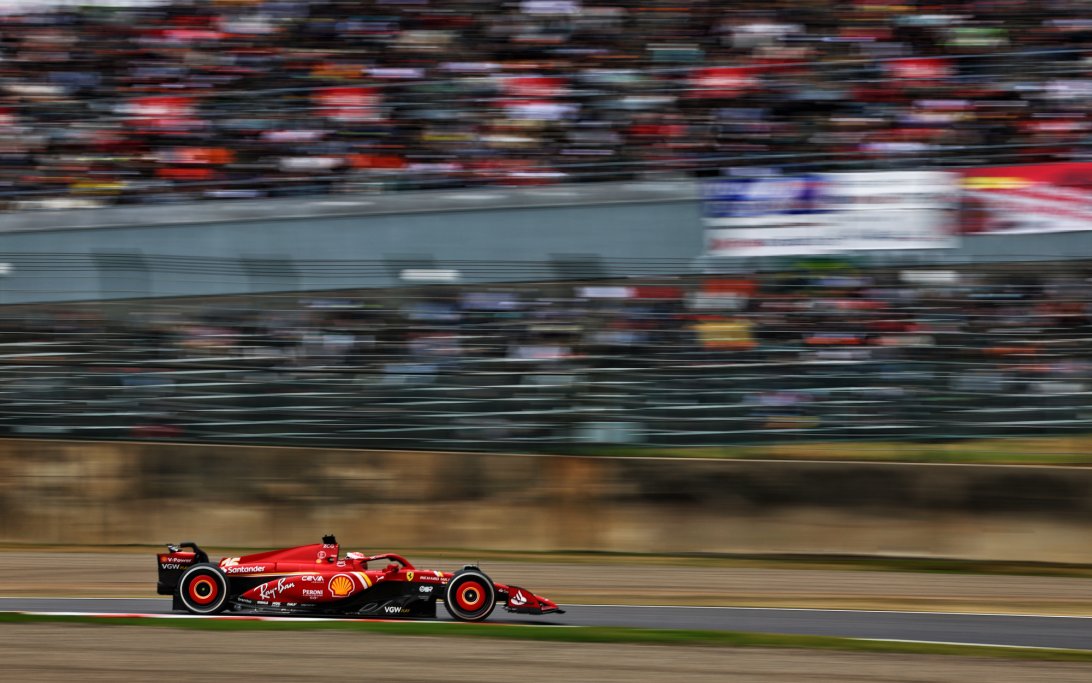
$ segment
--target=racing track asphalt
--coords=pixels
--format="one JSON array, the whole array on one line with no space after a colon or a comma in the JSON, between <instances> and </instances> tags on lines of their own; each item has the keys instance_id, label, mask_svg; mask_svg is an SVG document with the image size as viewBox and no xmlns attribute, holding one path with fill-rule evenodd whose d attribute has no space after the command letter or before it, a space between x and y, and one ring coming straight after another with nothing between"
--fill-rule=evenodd
<instances>
[{"instance_id":1,"label":"racing track asphalt","mask_svg":"<svg viewBox=\"0 0 1092 683\"><path fill-rule=\"evenodd\" d=\"M496 623L722 630L971 644L1092 650L1092 617L1039 616L919 612L757 608L592 605L564 605L566 614L535 617L509 615L498 610L490 620ZM169 598L23 598L0 598L0 612L40 612L138 614L171 614ZM442 606L439 611L446 618Z\"/></svg>"}]
</instances>

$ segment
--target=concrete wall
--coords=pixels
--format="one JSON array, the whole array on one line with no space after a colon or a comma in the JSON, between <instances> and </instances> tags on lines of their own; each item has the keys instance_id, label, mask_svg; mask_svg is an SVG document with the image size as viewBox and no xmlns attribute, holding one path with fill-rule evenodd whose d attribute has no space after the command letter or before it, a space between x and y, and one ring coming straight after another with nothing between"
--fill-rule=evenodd
<instances>
[{"instance_id":1,"label":"concrete wall","mask_svg":"<svg viewBox=\"0 0 1092 683\"><path fill-rule=\"evenodd\" d=\"M462 282L511 281L687 272L703 250L700 210L692 184L646 182L569 188L417 193L370 196L346 195L323 199L135 207L83 211L0 214L0 262L9 265L0 272L0 303L207 295L403 285L397 276L403 267L460 269Z\"/></svg>"},{"instance_id":2,"label":"concrete wall","mask_svg":"<svg viewBox=\"0 0 1092 683\"><path fill-rule=\"evenodd\" d=\"M336 195L322 197L0 214L0 304L149 297L165 297L395 286L402 267L458 269L463 283L727 272L774 265L778 260L705 258L699 187L691 181L648 181L535 188ZM1092 231L1051 234L968 236L958 249L853 253L855 260L882 265L946 264L1087 258L1092 252Z\"/></svg>"},{"instance_id":3,"label":"concrete wall","mask_svg":"<svg viewBox=\"0 0 1092 683\"><path fill-rule=\"evenodd\" d=\"M1092 563L1092 469L1064 468L666 460L234 447L125 443L88 443L0 440L0 542L151 544L192 539L210 545L276 546L310 542L328 531L365 550L404 547L663 552L891 554L896 555Z\"/></svg>"}]
</instances>

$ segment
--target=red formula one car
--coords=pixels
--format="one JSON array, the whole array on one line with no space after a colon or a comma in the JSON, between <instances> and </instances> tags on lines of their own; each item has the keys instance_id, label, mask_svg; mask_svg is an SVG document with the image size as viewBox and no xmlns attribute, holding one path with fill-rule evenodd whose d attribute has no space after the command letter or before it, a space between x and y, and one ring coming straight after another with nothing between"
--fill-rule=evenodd
<instances>
[{"instance_id":1,"label":"red formula one car","mask_svg":"<svg viewBox=\"0 0 1092 683\"><path fill-rule=\"evenodd\" d=\"M168 546L168 552L158 554L158 594L173 596L173 609L208 615L230 610L277 614L404 618L436 618L436 602L442 600L448 613L458 621L480 621L486 619L500 603L511 613L537 615L564 612L554 602L520 587L496 583L474 565L455 572L418 569L402 556L391 553L367 556L353 551L340 556L340 548L334 536L325 536L322 543L223 559L212 564L207 554L192 542ZM369 569L369 562L388 562L382 569Z\"/></svg>"}]
</instances>

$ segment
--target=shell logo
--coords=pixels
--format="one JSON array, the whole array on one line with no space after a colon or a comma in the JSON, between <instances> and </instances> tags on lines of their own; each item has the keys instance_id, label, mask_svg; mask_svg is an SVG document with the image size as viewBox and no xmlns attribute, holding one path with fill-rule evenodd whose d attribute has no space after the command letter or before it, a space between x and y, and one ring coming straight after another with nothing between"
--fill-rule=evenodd
<instances>
[{"instance_id":1,"label":"shell logo","mask_svg":"<svg viewBox=\"0 0 1092 683\"><path fill-rule=\"evenodd\" d=\"M344 597L349 595L355 588L355 583L349 575L343 574L338 574L331 578L328 585L329 592L335 597Z\"/></svg>"}]
</instances>

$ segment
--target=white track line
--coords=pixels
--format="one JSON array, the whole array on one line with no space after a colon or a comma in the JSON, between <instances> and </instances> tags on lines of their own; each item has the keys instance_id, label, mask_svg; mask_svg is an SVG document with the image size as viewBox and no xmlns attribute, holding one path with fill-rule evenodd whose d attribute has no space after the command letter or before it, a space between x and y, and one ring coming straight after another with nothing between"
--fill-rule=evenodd
<instances>
[{"instance_id":1,"label":"white track line","mask_svg":"<svg viewBox=\"0 0 1092 683\"><path fill-rule=\"evenodd\" d=\"M405 620L356 618L336 618L317 616L310 617L266 615L208 615L186 614L130 613L96 612L31 611L20 610L0 613L18 614L34 616L83 617L110 619L117 618L176 619L196 619L238 621L281 621L318 623L329 622L362 622L411 623ZM437 620L429 623L460 623Z\"/></svg>"},{"instance_id":2,"label":"white track line","mask_svg":"<svg viewBox=\"0 0 1092 683\"><path fill-rule=\"evenodd\" d=\"M834 613L953 616L1001 617L1024 618L1072 619L1091 620L1092 615L1040 614L1030 613L970 612L899 610L869 610L834 608L807 608L779 607L666 605L662 604L650 605L565 603L562 607L618 608L645 609L712 610ZM70 601L74 600L95 601L130 600L152 600L169 603L170 598L135 597L125 598L78 597L68 598L58 598L54 596L0 596L0 600L43 600ZM9 611L19 612L22 610L3 610L0 604L0 612Z\"/></svg>"},{"instance_id":3,"label":"white track line","mask_svg":"<svg viewBox=\"0 0 1092 683\"><path fill-rule=\"evenodd\" d=\"M913 610L845 610L833 608L776 608L730 607L726 605L691 604L579 604L571 603L561 604L561 608L618 608L672 610L723 610L767 612L835 612L847 614L922 614L934 616L1001 616L1024 617L1028 619L1092 619L1092 615L1068 614L1035 614L999 612L921 612Z\"/></svg>"},{"instance_id":4,"label":"white track line","mask_svg":"<svg viewBox=\"0 0 1092 683\"><path fill-rule=\"evenodd\" d=\"M56 596L0 596L0 600L158 600L162 602L170 602L170 598L143 596L117 596L110 598L59 598Z\"/></svg>"},{"instance_id":5,"label":"white track line","mask_svg":"<svg viewBox=\"0 0 1092 683\"><path fill-rule=\"evenodd\" d=\"M956 646L990 648L994 647L1010 649L1031 650L1042 650L1059 651L1079 653L1088 653L1089 650L1043 646L1006 645L965 642L900 639L880 638L865 638L855 637L851 640L862 640L880 642L937 645L951 645Z\"/></svg>"},{"instance_id":6,"label":"white track line","mask_svg":"<svg viewBox=\"0 0 1092 683\"><path fill-rule=\"evenodd\" d=\"M15 614L33 616L68 617L80 617L99 618L105 620L120 618L158 619L169 620L194 619L230 621L256 621L318 623L335 622L358 623L423 623L459 626L465 622L436 619L392 619L357 617L353 618L337 618L318 615L314 616L243 615L207 615L185 614L137 613L40 611L4 611L0 610L0 614ZM472 625L493 626L508 626L521 624L494 622L486 622ZM528 624L553 628L581 628L573 625Z\"/></svg>"},{"instance_id":7,"label":"white track line","mask_svg":"<svg viewBox=\"0 0 1092 683\"><path fill-rule=\"evenodd\" d=\"M815 612L822 613L833 612L841 614L889 614L910 615L919 614L931 616L1002 616L1014 619L1069 619L1092 620L1092 615L1082 614L1037 614L1002 612L953 612L902 610L851 610L835 608L782 608L736 607L732 605L684 604L616 604L569 602L559 606L563 608L595 608L645 610L717 610L767 612ZM0 596L0 600L97 600L101 601L120 600L156 600L169 603L170 598L148 598L144 597L124 598L58 598L54 597ZM21 610L3 610L0 604L0 612L20 612L26 614L116 614L116 612L28 612ZM169 614L162 614L158 616L169 616Z\"/></svg>"},{"instance_id":8,"label":"white track line","mask_svg":"<svg viewBox=\"0 0 1092 683\"><path fill-rule=\"evenodd\" d=\"M0 612L36 616L79 617L101 618L105 621L120 618L140 618L169 620L198 619L228 621L246 621L307 622L311 623L340 622L358 623L362 622L379 623L435 623L459 626L463 622L445 621L409 621L385 619L271 616L215 615L127 613L54 612L15 611L17 612ZM958 646L982 648L1008 648L1026 650L1041 650L1085 653L1089 650L1043 646L1028 646L993 643L982 643L951 641L942 641L842 636L829 636L856 641ZM557 625L552 628L583 628L579 626L568 625ZM506 625L510 624L474 624L488 626Z\"/></svg>"}]
</instances>

